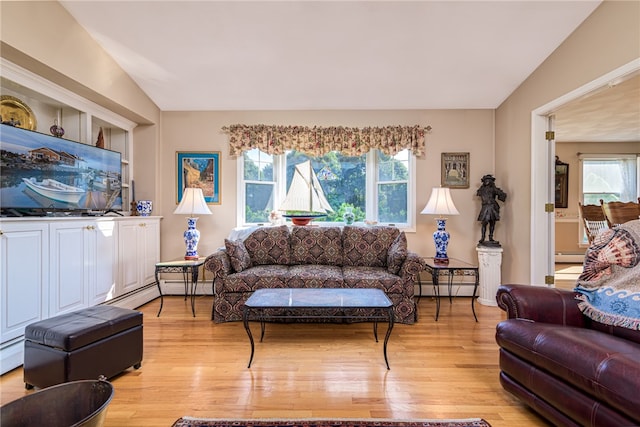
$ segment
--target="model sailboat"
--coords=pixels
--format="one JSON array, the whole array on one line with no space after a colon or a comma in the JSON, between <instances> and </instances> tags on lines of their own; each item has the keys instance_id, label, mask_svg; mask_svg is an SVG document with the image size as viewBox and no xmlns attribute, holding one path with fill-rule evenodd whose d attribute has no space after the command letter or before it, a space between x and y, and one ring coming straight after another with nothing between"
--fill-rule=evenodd
<instances>
[{"instance_id":1,"label":"model sailboat","mask_svg":"<svg viewBox=\"0 0 640 427\"><path fill-rule=\"evenodd\" d=\"M310 161L306 161L295 166L293 178L287 194L284 201L278 210L285 211L284 217L290 218L295 225L307 225L312 219L326 216L328 212L334 212L324 194L322 188L312 167Z\"/></svg>"}]
</instances>

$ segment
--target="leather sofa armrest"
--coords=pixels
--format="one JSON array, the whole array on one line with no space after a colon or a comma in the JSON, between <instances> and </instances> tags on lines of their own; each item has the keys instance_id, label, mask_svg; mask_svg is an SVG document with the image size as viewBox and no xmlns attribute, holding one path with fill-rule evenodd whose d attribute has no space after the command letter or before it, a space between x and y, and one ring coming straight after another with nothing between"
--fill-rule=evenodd
<instances>
[{"instance_id":1,"label":"leather sofa armrest","mask_svg":"<svg viewBox=\"0 0 640 427\"><path fill-rule=\"evenodd\" d=\"M213 273L215 278L217 277L222 278L227 275L232 273L232 268L230 260L228 255L224 249L219 249L219 250L208 256L205 261L204 266L205 269Z\"/></svg>"},{"instance_id":2,"label":"leather sofa armrest","mask_svg":"<svg viewBox=\"0 0 640 427\"><path fill-rule=\"evenodd\" d=\"M414 252L408 251L407 256L399 272L399 276L408 281L413 282L417 281L417 277L420 272L424 270L425 264L423 258Z\"/></svg>"},{"instance_id":3,"label":"leather sofa armrest","mask_svg":"<svg viewBox=\"0 0 640 427\"><path fill-rule=\"evenodd\" d=\"M580 327L585 327L585 318L579 308L575 299L575 293L571 291L537 286L507 284L499 286L496 297L498 306L506 312L509 319L520 318L546 323Z\"/></svg>"}]
</instances>

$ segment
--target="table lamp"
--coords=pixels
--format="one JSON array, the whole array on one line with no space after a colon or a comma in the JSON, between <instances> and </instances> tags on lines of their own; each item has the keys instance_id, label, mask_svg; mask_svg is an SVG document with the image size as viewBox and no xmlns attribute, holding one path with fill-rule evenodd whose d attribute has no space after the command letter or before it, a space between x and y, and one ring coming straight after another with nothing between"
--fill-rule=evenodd
<instances>
[{"instance_id":1,"label":"table lamp","mask_svg":"<svg viewBox=\"0 0 640 427\"><path fill-rule=\"evenodd\" d=\"M432 189L430 198L426 206L420 213L425 214L440 215L436 219L438 228L433 234L436 251L434 259L437 262L448 263L447 248L449 241L450 235L445 229L446 220L445 215L459 215L459 212L456 208L451 197L450 188L436 187Z\"/></svg>"},{"instance_id":2,"label":"table lamp","mask_svg":"<svg viewBox=\"0 0 640 427\"><path fill-rule=\"evenodd\" d=\"M190 216L187 218L188 228L184 233L184 238L186 249L185 260L189 260L198 259L197 247L200 237L200 233L196 228L196 223L198 219L195 215L208 215L212 214L207 205L201 188L185 188L180 202L173 214L185 214Z\"/></svg>"}]
</instances>

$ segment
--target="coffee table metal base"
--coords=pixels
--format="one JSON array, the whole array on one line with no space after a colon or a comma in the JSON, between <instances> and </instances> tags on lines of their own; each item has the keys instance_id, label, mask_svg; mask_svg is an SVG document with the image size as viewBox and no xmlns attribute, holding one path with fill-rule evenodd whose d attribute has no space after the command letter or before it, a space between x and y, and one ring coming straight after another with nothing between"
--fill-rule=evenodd
<instances>
[{"instance_id":1,"label":"coffee table metal base","mask_svg":"<svg viewBox=\"0 0 640 427\"><path fill-rule=\"evenodd\" d=\"M383 351L386 367L390 370L387 352L387 346L394 324L394 318L393 305L384 292L378 289L305 289L259 289L245 303L243 310L243 321L251 346L251 353L247 368L251 367L255 351L255 345L252 333L248 321L259 321L261 326L260 342L263 341L267 321L274 321L280 319L290 320L337 319L362 319L364 315L359 315L354 312L363 309L373 309L380 312L379 316L367 314L364 318L373 321L373 328L374 338L378 343L378 335L377 331L378 321L387 321L388 325L383 346ZM340 315L317 315L318 309L339 309L344 312ZM279 314L272 314L275 310Z\"/></svg>"}]
</instances>

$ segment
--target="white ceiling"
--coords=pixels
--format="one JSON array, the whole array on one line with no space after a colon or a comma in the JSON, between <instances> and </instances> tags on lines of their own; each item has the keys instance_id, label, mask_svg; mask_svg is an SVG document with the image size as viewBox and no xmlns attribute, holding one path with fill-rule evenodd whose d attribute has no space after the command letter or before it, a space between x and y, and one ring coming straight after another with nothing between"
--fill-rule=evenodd
<instances>
[{"instance_id":1,"label":"white ceiling","mask_svg":"<svg viewBox=\"0 0 640 427\"><path fill-rule=\"evenodd\" d=\"M101 44L162 110L404 109L495 108L599 5L600 1L250 1L64 1L60 2L88 32Z\"/></svg>"},{"instance_id":2,"label":"white ceiling","mask_svg":"<svg viewBox=\"0 0 640 427\"><path fill-rule=\"evenodd\" d=\"M636 73L621 82L612 83L566 105L555 113L556 142L602 142L635 141L639 143L638 149L640 153L640 73Z\"/></svg>"},{"instance_id":3,"label":"white ceiling","mask_svg":"<svg viewBox=\"0 0 640 427\"><path fill-rule=\"evenodd\" d=\"M374 109L473 109L496 108L577 28L599 4L601 0L461 1L365 1L264 1L94 1L60 1L74 17L119 64L163 111ZM586 135L581 124L576 124L570 132L559 133L570 140L578 140ZM639 139L640 117L636 116L637 128L628 130ZM567 116L558 116L558 123L569 123ZM584 108L597 111L601 106Z\"/></svg>"}]
</instances>

